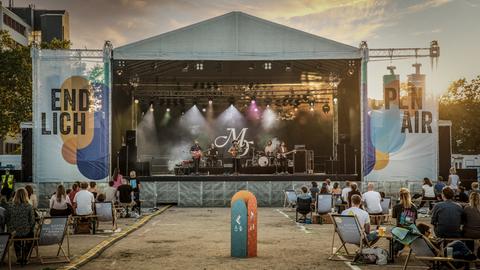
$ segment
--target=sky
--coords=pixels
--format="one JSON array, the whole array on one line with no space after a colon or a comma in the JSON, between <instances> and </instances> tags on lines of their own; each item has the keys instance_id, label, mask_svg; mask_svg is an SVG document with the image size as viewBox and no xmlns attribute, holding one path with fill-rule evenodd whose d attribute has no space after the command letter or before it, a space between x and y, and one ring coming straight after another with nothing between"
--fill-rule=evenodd
<instances>
[{"instance_id":1,"label":"sky","mask_svg":"<svg viewBox=\"0 0 480 270\"><path fill-rule=\"evenodd\" d=\"M438 40L441 50L441 55L437 65L432 66L429 58L417 59L423 66L422 72L427 75L427 89L438 95L446 91L451 81L464 77L470 80L480 74L480 0L340 0L242 0L236 1L220 0L27 0L14 0L15 6L25 6L33 3L36 8L67 9L70 15L70 38L73 43L73 48L102 48L105 40L110 40L116 47L153 36L233 11L240 11L353 46L358 47L361 41L365 40L371 48L429 47L430 41ZM392 65L397 66L396 73L400 74L402 81L406 80L406 75L415 72L411 65L417 60L409 59L397 61L369 62L368 73L368 86L369 96L382 99L382 76L388 73L386 67ZM5 6L9 1L3 1Z\"/></svg>"}]
</instances>

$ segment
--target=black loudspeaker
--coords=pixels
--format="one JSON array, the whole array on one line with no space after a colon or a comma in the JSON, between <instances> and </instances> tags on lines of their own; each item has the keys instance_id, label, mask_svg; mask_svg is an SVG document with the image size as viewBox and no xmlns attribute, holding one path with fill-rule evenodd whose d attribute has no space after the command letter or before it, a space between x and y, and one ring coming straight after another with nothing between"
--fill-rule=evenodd
<instances>
[{"instance_id":1,"label":"black loudspeaker","mask_svg":"<svg viewBox=\"0 0 480 270\"><path fill-rule=\"evenodd\" d=\"M451 164L451 127L448 123L447 125L438 125L439 133L439 154L438 152L439 158L438 164L439 170L439 176L442 176L446 180L448 179L449 171Z\"/></svg>"},{"instance_id":2,"label":"black loudspeaker","mask_svg":"<svg viewBox=\"0 0 480 270\"><path fill-rule=\"evenodd\" d=\"M297 150L294 154L294 169L293 173L307 173L307 151L303 150Z\"/></svg>"},{"instance_id":3,"label":"black loudspeaker","mask_svg":"<svg viewBox=\"0 0 480 270\"><path fill-rule=\"evenodd\" d=\"M129 172L136 169L137 159L137 147L134 145L128 145L126 146L127 150L127 157L128 161L127 166L128 164L127 171L128 172Z\"/></svg>"},{"instance_id":4,"label":"black loudspeaker","mask_svg":"<svg viewBox=\"0 0 480 270\"><path fill-rule=\"evenodd\" d=\"M336 160L326 160L325 163L325 168L326 174L337 174L338 166L338 161Z\"/></svg>"},{"instance_id":5,"label":"black loudspeaker","mask_svg":"<svg viewBox=\"0 0 480 270\"><path fill-rule=\"evenodd\" d=\"M137 162L136 165L136 170L137 176L150 176L150 162L146 161L148 162Z\"/></svg>"},{"instance_id":6,"label":"black loudspeaker","mask_svg":"<svg viewBox=\"0 0 480 270\"><path fill-rule=\"evenodd\" d=\"M338 143L337 148L337 149L338 171L337 169L338 174L355 174L356 172L356 160L354 147L348 144L339 144Z\"/></svg>"},{"instance_id":7,"label":"black loudspeaker","mask_svg":"<svg viewBox=\"0 0 480 270\"><path fill-rule=\"evenodd\" d=\"M131 146L136 146L136 130L127 130L126 133L126 145Z\"/></svg>"},{"instance_id":8,"label":"black loudspeaker","mask_svg":"<svg viewBox=\"0 0 480 270\"><path fill-rule=\"evenodd\" d=\"M127 147L123 145L117 154L117 157L118 167L120 174L125 175L126 175L127 169L127 160L128 162L127 155Z\"/></svg>"},{"instance_id":9,"label":"black loudspeaker","mask_svg":"<svg viewBox=\"0 0 480 270\"><path fill-rule=\"evenodd\" d=\"M22 147L21 151L22 159L22 170L21 177L16 179L18 179L24 182L32 182L32 129L30 128L22 128Z\"/></svg>"}]
</instances>

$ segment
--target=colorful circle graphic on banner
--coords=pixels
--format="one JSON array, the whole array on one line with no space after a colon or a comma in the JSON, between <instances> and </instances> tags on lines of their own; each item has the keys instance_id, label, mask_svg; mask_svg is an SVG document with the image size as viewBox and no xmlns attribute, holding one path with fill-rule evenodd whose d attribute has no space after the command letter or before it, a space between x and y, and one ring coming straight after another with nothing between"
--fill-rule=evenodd
<instances>
[{"instance_id":1,"label":"colorful circle graphic on banner","mask_svg":"<svg viewBox=\"0 0 480 270\"><path fill-rule=\"evenodd\" d=\"M61 86L60 102L61 106L61 113L69 116L66 121L71 122L72 128L77 131L60 135L63 142L62 149L62 155L64 160L70 164L76 165L82 175L91 180L98 180L103 179L108 176L108 131L109 127L108 118L108 102L105 102L108 95L108 88L104 84L96 83L90 83L86 78L79 76L72 76L64 81ZM88 89L88 95L81 95L79 89Z\"/></svg>"}]
</instances>

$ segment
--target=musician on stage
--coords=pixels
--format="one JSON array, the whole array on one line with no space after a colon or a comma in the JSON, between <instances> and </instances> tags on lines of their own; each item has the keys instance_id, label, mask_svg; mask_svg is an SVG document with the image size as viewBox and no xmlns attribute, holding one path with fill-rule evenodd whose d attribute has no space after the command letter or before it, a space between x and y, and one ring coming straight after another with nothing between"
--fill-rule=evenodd
<instances>
[{"instance_id":1,"label":"musician on stage","mask_svg":"<svg viewBox=\"0 0 480 270\"><path fill-rule=\"evenodd\" d=\"M239 156L240 152L240 147L238 143L238 140L233 140L232 142L232 146L230 147L228 151L231 155L232 156L233 172L236 175L238 175L239 170L241 166L240 161L241 161Z\"/></svg>"},{"instance_id":2,"label":"musician on stage","mask_svg":"<svg viewBox=\"0 0 480 270\"><path fill-rule=\"evenodd\" d=\"M199 169L200 161L202 154L202 149L199 145L199 143L196 139L194 142L194 145L191 147L190 152L191 153L194 165L194 173L197 174L199 173Z\"/></svg>"},{"instance_id":3,"label":"musician on stage","mask_svg":"<svg viewBox=\"0 0 480 270\"><path fill-rule=\"evenodd\" d=\"M212 167L217 164L218 158L218 150L214 143L212 143L210 147L207 151L207 166L211 166Z\"/></svg>"},{"instance_id":4,"label":"musician on stage","mask_svg":"<svg viewBox=\"0 0 480 270\"><path fill-rule=\"evenodd\" d=\"M269 162L270 164L274 164L275 158L275 150L276 150L274 145L273 144L271 140L268 140L266 145L264 149L264 151L267 158L268 156Z\"/></svg>"},{"instance_id":5,"label":"musician on stage","mask_svg":"<svg viewBox=\"0 0 480 270\"><path fill-rule=\"evenodd\" d=\"M287 155L288 150L286 146L285 142L282 141L280 145L277 150L277 157L280 164L280 173L288 173L288 162Z\"/></svg>"}]
</instances>

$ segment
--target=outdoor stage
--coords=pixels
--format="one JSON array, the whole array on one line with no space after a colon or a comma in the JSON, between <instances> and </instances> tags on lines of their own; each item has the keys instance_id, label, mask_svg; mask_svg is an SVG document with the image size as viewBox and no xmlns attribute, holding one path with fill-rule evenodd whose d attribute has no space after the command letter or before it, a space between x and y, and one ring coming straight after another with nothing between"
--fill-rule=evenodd
<instances>
[{"instance_id":1,"label":"outdoor stage","mask_svg":"<svg viewBox=\"0 0 480 270\"><path fill-rule=\"evenodd\" d=\"M314 174L281 174L277 175L273 174L250 174L228 175L163 175L143 176L138 178L142 182L164 182L181 181L200 182L223 181L227 182L246 181L269 181L273 182L278 181L282 182L283 181L310 182L314 181L319 182L329 179L333 182L339 181L360 181L359 176L354 174L328 174L316 173Z\"/></svg>"}]
</instances>

